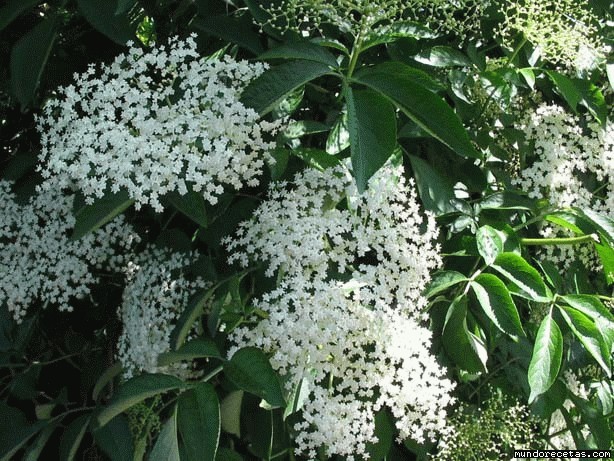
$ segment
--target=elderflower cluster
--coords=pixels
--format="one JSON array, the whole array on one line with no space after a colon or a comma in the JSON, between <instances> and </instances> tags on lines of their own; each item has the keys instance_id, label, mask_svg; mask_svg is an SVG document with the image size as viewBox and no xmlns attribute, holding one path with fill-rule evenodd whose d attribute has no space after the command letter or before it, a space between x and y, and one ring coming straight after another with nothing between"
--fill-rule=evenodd
<instances>
[{"instance_id":1,"label":"elderflower cluster","mask_svg":"<svg viewBox=\"0 0 614 461\"><path fill-rule=\"evenodd\" d=\"M187 270L195 255L176 253L150 247L127 265L127 285L124 290L119 315L123 324L123 330L119 340L117 356L123 367L125 379L143 372L153 373L158 372L175 374L184 377L193 376L193 371L184 363L161 367L157 364L159 355L169 351L171 334L181 314L188 304L189 299L197 290L205 288L207 284L203 279L187 277Z\"/></svg>"},{"instance_id":2,"label":"elderflower cluster","mask_svg":"<svg viewBox=\"0 0 614 461\"><path fill-rule=\"evenodd\" d=\"M587 123L584 128L579 117L568 113L560 106L542 104L525 119L521 127L529 144L534 146L534 160L530 166L522 170L512 182L534 198L546 198L555 207L575 207L587 209L610 216L614 216L614 124L608 121L604 128L595 123ZM578 258L590 267L594 267L595 262L590 245L557 247L549 246L541 249L544 256L551 261L562 263L566 269L573 260ZM564 235L564 230L548 225L539 230L543 237L554 237Z\"/></svg>"},{"instance_id":3,"label":"elderflower cluster","mask_svg":"<svg viewBox=\"0 0 614 461\"><path fill-rule=\"evenodd\" d=\"M356 38L371 33L384 33L387 27L399 20L413 20L428 26L434 31L454 32L461 36L474 32L479 28L479 20L489 2L482 0L356 0L349 1L339 0L311 0L307 1L291 0L282 0L279 4L269 4L264 8L271 16L267 24L282 30L289 29L297 31L315 29L321 31L322 24L330 24L344 32L352 34Z\"/></svg>"},{"instance_id":4,"label":"elderflower cluster","mask_svg":"<svg viewBox=\"0 0 614 461\"><path fill-rule=\"evenodd\" d=\"M516 449L544 448L537 445L535 434L535 423L528 408L511 397L495 395L487 400L483 408L471 409L467 407L461 407L451 416L449 428L439 442L437 455L432 458L438 461L469 461L491 459L506 459L511 450Z\"/></svg>"},{"instance_id":5,"label":"elderflower cluster","mask_svg":"<svg viewBox=\"0 0 614 461\"><path fill-rule=\"evenodd\" d=\"M264 164L263 156L275 145L269 139L280 127L282 121L270 122L260 120L257 113L240 102L239 98L246 85L264 71L265 64L222 58L200 58L193 37L184 40L172 39L167 46L158 46L145 51L134 46L97 72L93 65L83 74L75 76L75 84L59 89L57 97L47 103L38 122L42 147L40 170L45 178L54 178L62 187L71 186L80 189L90 203L108 190L116 192L124 188L135 201L136 207L147 204L161 212L160 198L173 190L183 195L190 189L202 193L205 199L214 205L226 185L238 189L244 184L256 186Z\"/></svg>"},{"instance_id":6,"label":"elderflower cluster","mask_svg":"<svg viewBox=\"0 0 614 461\"><path fill-rule=\"evenodd\" d=\"M367 457L366 445L376 441L374 416L380 410L387 407L395 419L400 438L411 438L419 442L434 438L446 425L446 408L451 402L452 383L445 377L445 371L430 353L431 333L420 324L426 302L421 293L430 278L429 272L440 264L437 245L432 244L437 235L434 217L421 214L412 184L406 184L400 168L386 166L372 178L367 192L359 194L348 171L341 165L321 172L311 168L296 176L291 184L283 183L273 187L267 200L256 211L253 218L240 226L235 239L225 241L232 253L230 260L246 265L254 260L267 262L269 277L277 272L278 286L255 301L255 307L268 315L255 326L236 328L229 336L236 346L229 354L244 346L257 346L271 354L271 365L286 379L286 389L289 393L302 382L310 391L302 410L302 420L295 425L297 450L314 460L317 447L325 447L328 455Z\"/></svg>"},{"instance_id":7,"label":"elderflower cluster","mask_svg":"<svg viewBox=\"0 0 614 461\"><path fill-rule=\"evenodd\" d=\"M50 188L31 197L26 204L18 204L10 182L0 180L0 305L6 305L16 321L22 320L29 306L39 301L44 307L49 304L57 306L60 311L72 311L74 300L82 299L90 294L90 287L99 281L96 271L115 269L122 261L122 255L139 239L121 215L102 228L88 234L76 241L70 238L75 222L72 212L74 196L63 192L59 187Z\"/></svg>"},{"instance_id":8,"label":"elderflower cluster","mask_svg":"<svg viewBox=\"0 0 614 461\"><path fill-rule=\"evenodd\" d=\"M584 70L589 61L593 64L602 54L605 49L598 39L598 19L586 0L505 0L503 4L502 11L505 18L500 27L500 33L504 42L508 47L512 48L517 33L521 33L532 44L538 48L544 60L569 68Z\"/></svg>"}]
</instances>

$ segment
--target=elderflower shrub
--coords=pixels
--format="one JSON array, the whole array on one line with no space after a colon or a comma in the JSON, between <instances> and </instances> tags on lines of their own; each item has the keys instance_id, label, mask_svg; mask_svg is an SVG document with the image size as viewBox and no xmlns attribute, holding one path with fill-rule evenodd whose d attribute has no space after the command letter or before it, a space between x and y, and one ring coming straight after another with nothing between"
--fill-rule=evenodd
<instances>
[{"instance_id":1,"label":"elderflower shrub","mask_svg":"<svg viewBox=\"0 0 614 461\"><path fill-rule=\"evenodd\" d=\"M170 337L178 319L187 305L191 295L208 284L200 278L188 278L186 271L197 255L175 253L151 247L146 250L127 265L127 285L124 290L119 314L123 325L123 330L119 340L117 356L123 367L124 375L126 379L143 372L156 373L171 373L185 378L193 376L194 372L185 363L162 367L158 366L158 355L170 351Z\"/></svg>"},{"instance_id":2,"label":"elderflower shrub","mask_svg":"<svg viewBox=\"0 0 614 461\"><path fill-rule=\"evenodd\" d=\"M213 205L226 186L238 189L245 185L256 186L264 164L263 157L275 144L267 139L281 127L281 121L269 122L259 119L258 113L240 103L239 98L246 85L265 70L265 64L236 61L227 56L220 58L199 58L193 36L185 40L171 39L167 46L158 46L145 51L135 46L98 70L92 65L84 74L75 75L75 84L59 89L56 97L46 104L38 121L42 147L40 170L45 178L54 178L62 187L73 186L81 190L90 204L109 190L116 192L124 188L135 201L136 208L148 204L161 212L160 196L175 191L183 195L190 189L201 193Z\"/></svg>"},{"instance_id":3,"label":"elderflower shrub","mask_svg":"<svg viewBox=\"0 0 614 461\"><path fill-rule=\"evenodd\" d=\"M122 263L123 255L139 239L121 215L102 228L90 233L77 241L70 238L75 222L72 212L74 196L64 192L57 186L35 194L25 205L17 202L10 182L0 180L0 304L5 304L17 322L21 321L30 306L37 302L54 305L61 311L73 311L73 300L84 299L90 292L90 288L100 281L97 271L115 269Z\"/></svg>"},{"instance_id":4,"label":"elderflower shrub","mask_svg":"<svg viewBox=\"0 0 614 461\"><path fill-rule=\"evenodd\" d=\"M471 409L466 406L459 408L450 418L449 429L438 443L438 452L432 459L439 461L459 461L498 460L509 459L509 452L515 448L529 449L538 447L535 435L536 421L532 418L528 407L509 397L496 394L488 398L483 408Z\"/></svg>"},{"instance_id":5,"label":"elderflower shrub","mask_svg":"<svg viewBox=\"0 0 614 461\"><path fill-rule=\"evenodd\" d=\"M568 113L560 106L543 104L527 116L521 125L528 144L533 147L534 159L528 167L523 169L512 182L534 198L546 198L555 208L574 207L592 210L610 216L614 214L614 124L608 121L604 128L593 122L583 124L579 117ZM540 248L542 256L556 263L561 263L565 269L578 257L587 267L595 267L596 261L590 244L581 246L548 246ZM540 234L544 237L552 237L568 235L563 229L549 225L541 227ZM593 179L604 185L596 189L591 186Z\"/></svg>"},{"instance_id":6,"label":"elderflower shrub","mask_svg":"<svg viewBox=\"0 0 614 461\"><path fill-rule=\"evenodd\" d=\"M581 71L588 65L594 66L596 61L603 55L605 49L599 38L599 21L586 0L508 0L503 3L502 11L506 19L501 23L499 32L506 46L512 49L516 34L521 33L532 44L538 48L543 59L560 66Z\"/></svg>"},{"instance_id":7,"label":"elderflower shrub","mask_svg":"<svg viewBox=\"0 0 614 461\"><path fill-rule=\"evenodd\" d=\"M414 20L431 28L435 31L453 32L462 37L478 30L480 17L489 2L481 0L456 0L452 1L436 0L355 0L351 1L329 0L311 0L307 1L291 0L284 0L263 6L271 16L267 24L282 30L289 29L297 31L313 29L320 30L323 24L329 24L339 28L342 32L351 34L356 38L372 32L384 32L386 27L400 20Z\"/></svg>"},{"instance_id":8,"label":"elderflower shrub","mask_svg":"<svg viewBox=\"0 0 614 461\"><path fill-rule=\"evenodd\" d=\"M252 260L268 262L268 276L278 273L278 286L255 302L255 307L268 315L254 327L240 327L231 332L230 338L235 345L229 354L244 346L257 346L271 354L271 364L285 379L288 393L302 381L309 387L309 395L302 409L302 420L295 425L297 450L313 458L318 447L325 447L328 456L366 457L366 443L376 442L374 416L382 408L387 407L395 418L400 439L411 438L420 442L434 438L446 425L446 408L453 400L450 395L453 385L445 376L445 371L430 353L431 333L420 324L426 302L421 293L429 279L429 272L440 264L437 245L432 244L438 233L433 216L421 214L411 180L408 185L402 176L402 169L386 166L374 176L367 191L359 195L347 170L341 165L321 172L311 168L296 176L292 183L273 186L268 199L256 211L253 218L240 226L235 239L227 239L226 244L232 252L230 260L246 265Z\"/></svg>"}]
</instances>

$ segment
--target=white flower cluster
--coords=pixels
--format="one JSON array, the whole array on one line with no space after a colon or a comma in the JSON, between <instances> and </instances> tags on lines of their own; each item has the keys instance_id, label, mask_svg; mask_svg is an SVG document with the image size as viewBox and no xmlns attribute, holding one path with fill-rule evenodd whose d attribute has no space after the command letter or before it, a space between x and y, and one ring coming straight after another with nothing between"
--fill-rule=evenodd
<instances>
[{"instance_id":1,"label":"white flower cluster","mask_svg":"<svg viewBox=\"0 0 614 461\"><path fill-rule=\"evenodd\" d=\"M90 287L99 281L95 270L113 269L122 262L122 254L139 239L121 215L104 227L77 240L69 239L75 223L72 211L74 196L63 192L57 187L38 193L29 199L28 204L18 204L10 182L0 180L0 305L5 304L16 320L21 321L29 306L36 302L55 305L62 311L73 311L72 301L85 298L90 292Z\"/></svg>"},{"instance_id":2,"label":"white flower cluster","mask_svg":"<svg viewBox=\"0 0 614 461\"><path fill-rule=\"evenodd\" d=\"M401 168L385 167L372 178L367 192L359 195L348 171L342 166L321 171L309 169L296 176L292 184L281 184L273 188L268 199L256 211L252 220L241 225L235 240L227 240L227 246L234 252L230 259L246 266L251 259L268 262L268 275L278 274L279 286L254 303L268 316L254 327L235 329L230 336L236 347L257 346L272 354L271 365L285 378L288 393L303 380L311 391L302 411L303 420L295 425L297 450L313 459L317 448L324 445L328 455L367 457L366 444L375 441L374 415L385 406L393 414L400 437L422 441L432 438L445 427L447 406L451 403L452 384L429 351L431 335L420 323L426 301L420 294L430 279L429 272L440 264L437 245L432 244L437 235L434 217L421 214L412 185L405 184Z\"/></svg>"},{"instance_id":3,"label":"white flower cluster","mask_svg":"<svg viewBox=\"0 0 614 461\"><path fill-rule=\"evenodd\" d=\"M206 287L206 282L199 278L191 279L186 277L185 270L193 261L194 255L175 253L153 248L149 248L128 264L127 269L128 283L124 290L119 315L123 324L123 331L119 340L117 356L122 365L126 379L142 372L172 373L182 377L191 377L193 373L188 364L175 364L165 367L158 367L158 355L170 351L170 337L178 319L188 303L190 297L198 290Z\"/></svg>"},{"instance_id":4,"label":"white flower cluster","mask_svg":"<svg viewBox=\"0 0 614 461\"><path fill-rule=\"evenodd\" d=\"M102 69L98 78L93 65L83 75L75 75L76 84L59 89L57 98L48 102L39 121L42 149L40 169L44 177L55 177L62 187L69 186L79 188L90 202L103 196L105 190L118 191L125 188L138 207L147 203L159 211L163 208L159 198L172 190L184 195L190 187L214 204L226 185L238 189L244 184L256 185L264 164L263 156L275 145L267 137L276 132L282 123L259 120L258 113L240 103L239 98L245 86L264 71L265 64L236 61L230 58L200 58L194 41L192 37L182 41L173 38L167 47L156 47L146 51L134 46Z\"/></svg>"},{"instance_id":5,"label":"white flower cluster","mask_svg":"<svg viewBox=\"0 0 614 461\"><path fill-rule=\"evenodd\" d=\"M614 217L614 124L608 121L604 128L595 123L589 123L583 128L579 117L568 113L561 106L542 104L524 120L522 128L527 141L534 145L535 161L527 168L523 169L513 183L525 191L533 198L546 198L555 207L575 207L592 210ZM541 250L547 259L560 263L566 268L575 259L579 258L590 267L595 265L593 254L589 245L581 246L547 246ZM545 225L540 231L543 237L552 237L564 235L564 230ZM597 186L589 187L591 181L597 181Z\"/></svg>"}]
</instances>

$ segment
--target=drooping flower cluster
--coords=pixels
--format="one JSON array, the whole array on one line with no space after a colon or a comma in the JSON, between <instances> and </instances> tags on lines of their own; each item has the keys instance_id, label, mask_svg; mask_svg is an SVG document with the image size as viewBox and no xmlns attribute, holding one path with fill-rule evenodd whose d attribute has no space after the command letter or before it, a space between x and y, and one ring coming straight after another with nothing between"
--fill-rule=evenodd
<instances>
[{"instance_id":1,"label":"drooping flower cluster","mask_svg":"<svg viewBox=\"0 0 614 461\"><path fill-rule=\"evenodd\" d=\"M123 331L118 344L118 359L122 364L125 378L144 372L153 372L171 373L187 378L193 374L188 364L175 364L164 367L158 367L158 355L169 351L171 334L179 317L186 307L191 296L208 284L200 278L188 278L186 274L187 269L194 259L194 255L175 253L154 248L149 248L127 264L127 285L124 290L119 315L123 324Z\"/></svg>"},{"instance_id":2,"label":"drooping flower cluster","mask_svg":"<svg viewBox=\"0 0 614 461\"><path fill-rule=\"evenodd\" d=\"M587 64L587 60L593 61L602 54L603 47L598 38L598 20L596 16L591 10L587 1L569 0L508 0L503 2L502 11L506 19L501 24L500 32L504 41L509 48L514 48L513 41L517 34L521 33L530 43L539 48L542 59L567 68L576 68L582 70Z\"/></svg>"},{"instance_id":3,"label":"drooping flower cluster","mask_svg":"<svg viewBox=\"0 0 614 461\"><path fill-rule=\"evenodd\" d=\"M0 180L0 305L5 304L16 320L20 321L26 313L28 307L35 302L54 305L65 312L73 310L72 301L82 299L90 293L90 287L99 281L95 270L113 269L122 262L123 254L139 239L121 215L100 229L90 233L77 241L70 238L75 222L72 212L74 196L63 192L58 186L36 194L24 205L18 204L10 182Z\"/></svg>"},{"instance_id":4,"label":"drooping flower cluster","mask_svg":"<svg viewBox=\"0 0 614 461\"><path fill-rule=\"evenodd\" d=\"M202 193L206 200L214 204L226 185L238 190L243 184L256 185L264 164L263 157L274 144L267 138L279 128L281 123L259 120L258 113L240 103L239 98L245 86L264 71L264 64L236 61L230 58L200 58L194 41L192 37L182 41L173 38L166 47L160 46L146 51L134 46L98 71L92 66L84 74L75 76L75 84L58 90L58 97L49 101L39 122L42 146L40 169L45 177L55 177L62 187L71 186L80 189L90 202L102 196L106 190L117 191L124 188L135 201L137 209L146 203L161 211L160 198L169 192L176 191L183 195L190 189Z\"/></svg>"},{"instance_id":5,"label":"drooping flower cluster","mask_svg":"<svg viewBox=\"0 0 614 461\"><path fill-rule=\"evenodd\" d=\"M452 384L429 351L431 334L420 323L426 301L420 294L430 279L429 272L440 264L438 249L433 242L437 235L434 217L421 214L412 185L406 185L401 168L385 167L371 179L369 189L359 195L347 170L341 166L321 172L311 168L296 176L292 183L274 186L268 199L256 211L252 220L241 225L236 238L226 242L233 254L230 259L246 266L251 259L268 263L268 276L277 272L279 286L254 303L268 316L254 327L236 329L230 335L237 348L255 345L270 353L272 366L285 378L288 392L302 381L311 390L302 410L303 420L294 427L299 432L295 440L299 451L314 459L316 447L325 446L328 454L366 457L366 444L375 441L374 416L382 408L388 408L395 418L400 437L422 441L433 438L445 425L445 409L451 401Z\"/></svg>"},{"instance_id":6,"label":"drooping flower cluster","mask_svg":"<svg viewBox=\"0 0 614 461\"><path fill-rule=\"evenodd\" d=\"M284 0L276 4L268 5L264 8L271 16L268 24L281 29L289 28L298 31L313 29L320 29L322 24L329 24L339 28L342 32L351 34L356 38L379 30L384 33L384 29L400 19L417 21L428 26L435 32L442 30L455 33L462 36L479 28L479 20L488 2L483 0L456 0L452 1L436 0L356 0L349 1L337 0L311 0L307 1L291 0Z\"/></svg>"},{"instance_id":7,"label":"drooping flower cluster","mask_svg":"<svg viewBox=\"0 0 614 461\"><path fill-rule=\"evenodd\" d=\"M534 148L535 160L512 181L533 198L546 198L555 207L575 207L592 210L610 216L614 215L614 124L608 121L604 128L595 123L589 123L583 128L579 117L568 113L560 106L543 104L528 116L522 126L526 139ZM578 257L589 266L593 265L591 261L591 246L544 247L542 250L547 258L562 263L566 267ZM545 237L554 237L562 234L560 229L545 225L540 232ZM604 185L599 188L591 187L593 179Z\"/></svg>"}]
</instances>

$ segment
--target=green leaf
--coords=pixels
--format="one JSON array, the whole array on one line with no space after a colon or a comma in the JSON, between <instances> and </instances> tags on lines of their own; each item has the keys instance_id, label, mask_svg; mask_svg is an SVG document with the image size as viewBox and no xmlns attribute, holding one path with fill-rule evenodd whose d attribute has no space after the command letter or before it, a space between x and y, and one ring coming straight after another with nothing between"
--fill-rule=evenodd
<instances>
[{"instance_id":1,"label":"green leaf","mask_svg":"<svg viewBox=\"0 0 614 461\"><path fill-rule=\"evenodd\" d=\"M490 226L486 225L479 228L476 234L476 241L479 254L484 258L486 265L491 265L502 251L503 253L504 240L500 232Z\"/></svg>"},{"instance_id":2,"label":"green leaf","mask_svg":"<svg viewBox=\"0 0 614 461\"><path fill-rule=\"evenodd\" d=\"M557 324L552 317L550 312L542 321L538 330L528 371L528 379L531 392L530 391L529 403L532 403L536 397L546 392L553 384L559 372L562 360L563 346L563 340L561 332Z\"/></svg>"},{"instance_id":3,"label":"green leaf","mask_svg":"<svg viewBox=\"0 0 614 461\"><path fill-rule=\"evenodd\" d=\"M604 245L595 243L594 246L597 252L602 264L605 277L607 285L610 285L614 283L614 249L610 246L606 244ZM605 237L600 234L601 238L605 239Z\"/></svg>"},{"instance_id":4,"label":"green leaf","mask_svg":"<svg viewBox=\"0 0 614 461\"><path fill-rule=\"evenodd\" d=\"M451 203L455 197L452 183L425 161L418 157L409 155L410 161L419 195L425 208L439 216L445 214L454 212L455 210Z\"/></svg>"},{"instance_id":5,"label":"green leaf","mask_svg":"<svg viewBox=\"0 0 614 461\"><path fill-rule=\"evenodd\" d=\"M180 361L190 361L199 358L211 357L221 359L222 357L216 345L212 339L205 337L200 337L187 342L177 350L160 354L158 358L158 366L165 366Z\"/></svg>"},{"instance_id":6,"label":"green leaf","mask_svg":"<svg viewBox=\"0 0 614 461\"><path fill-rule=\"evenodd\" d=\"M253 24L249 15L235 16L224 15L199 16L194 19L191 25L195 28L236 44L245 49L257 55L264 51L260 42L260 37L253 28Z\"/></svg>"},{"instance_id":7,"label":"green leaf","mask_svg":"<svg viewBox=\"0 0 614 461\"><path fill-rule=\"evenodd\" d=\"M330 70L329 66L318 62L303 60L298 60L291 62L285 63L267 70L262 74L251 82L245 89L241 97L241 102L247 106L252 108L262 115L266 114L276 107L288 95L297 88L306 83L328 73Z\"/></svg>"},{"instance_id":8,"label":"green leaf","mask_svg":"<svg viewBox=\"0 0 614 461\"><path fill-rule=\"evenodd\" d=\"M207 227L208 223L205 200L202 194L192 191L188 191L187 193L182 195L177 192L171 192L166 197L173 207L189 218L200 226Z\"/></svg>"},{"instance_id":9,"label":"green leaf","mask_svg":"<svg viewBox=\"0 0 614 461\"><path fill-rule=\"evenodd\" d=\"M5 5L0 8L0 32L4 29L12 22L18 17L25 12L41 2L41 0L9 0Z\"/></svg>"},{"instance_id":10,"label":"green leaf","mask_svg":"<svg viewBox=\"0 0 614 461\"><path fill-rule=\"evenodd\" d=\"M299 148L291 150L291 154L299 158L312 167L322 171L328 168L335 167L341 163L339 158L329 154L325 151L319 149L309 148Z\"/></svg>"},{"instance_id":11,"label":"green leaf","mask_svg":"<svg viewBox=\"0 0 614 461\"><path fill-rule=\"evenodd\" d=\"M575 111L579 102L582 100L582 96L580 92L576 87L570 78L556 71L546 71L547 74L556 86L559 92L567 102L571 108Z\"/></svg>"},{"instance_id":12,"label":"green leaf","mask_svg":"<svg viewBox=\"0 0 614 461\"><path fill-rule=\"evenodd\" d=\"M180 459L177 432L177 408L176 405L171 416L164 424L156 442L152 449L149 459L159 461L181 461Z\"/></svg>"},{"instance_id":13,"label":"green leaf","mask_svg":"<svg viewBox=\"0 0 614 461\"><path fill-rule=\"evenodd\" d=\"M273 408L285 407L285 403L280 383L277 375L272 368L267 358L261 350L253 347L247 347L236 352L229 361L224 364L224 371L227 378L240 389L253 394L263 399Z\"/></svg>"},{"instance_id":14,"label":"green leaf","mask_svg":"<svg viewBox=\"0 0 614 461\"><path fill-rule=\"evenodd\" d=\"M231 392L225 397L221 403L220 410L221 422L221 426L225 432L241 437L241 411L244 391L240 390Z\"/></svg>"},{"instance_id":15,"label":"green leaf","mask_svg":"<svg viewBox=\"0 0 614 461\"><path fill-rule=\"evenodd\" d=\"M393 105L376 92L368 90L354 90L348 87L346 95L348 118L348 128L350 140L351 156L353 171L359 193L367 189L369 180L385 163L392 154L396 146L396 119Z\"/></svg>"},{"instance_id":16,"label":"green leaf","mask_svg":"<svg viewBox=\"0 0 614 461\"><path fill-rule=\"evenodd\" d=\"M104 371L100 376L97 381L93 389L92 394L92 398L97 401L101 391L118 375L122 372L122 364L119 362L117 362L111 366Z\"/></svg>"},{"instance_id":17,"label":"green leaf","mask_svg":"<svg viewBox=\"0 0 614 461\"><path fill-rule=\"evenodd\" d=\"M570 78L560 73L553 71L545 71L556 86L559 92L567 102L572 109L576 112L578 104L583 104L600 123L605 123L607 116L607 108L604 97L599 88L594 85L590 82L582 79Z\"/></svg>"},{"instance_id":18,"label":"green leaf","mask_svg":"<svg viewBox=\"0 0 614 461\"><path fill-rule=\"evenodd\" d=\"M97 429L93 433L95 439L98 447L109 457L111 461L134 461L134 451L133 438L126 415L117 415L106 425Z\"/></svg>"},{"instance_id":19,"label":"green leaf","mask_svg":"<svg viewBox=\"0 0 614 461\"><path fill-rule=\"evenodd\" d=\"M529 211L533 209L535 204L535 200L530 199L524 195L516 194L512 192L498 192L484 198L479 204L481 209L498 209L507 210L512 209L529 210Z\"/></svg>"},{"instance_id":20,"label":"green leaf","mask_svg":"<svg viewBox=\"0 0 614 461\"><path fill-rule=\"evenodd\" d=\"M115 15L121 15L127 12L136 4L136 0L117 0L117 7L115 11Z\"/></svg>"},{"instance_id":21,"label":"green leaf","mask_svg":"<svg viewBox=\"0 0 614 461\"><path fill-rule=\"evenodd\" d=\"M364 51L374 46L391 43L402 38L434 38L438 35L429 28L417 22L405 21L395 21L392 24L375 28L367 34L361 45L361 51Z\"/></svg>"},{"instance_id":22,"label":"green leaf","mask_svg":"<svg viewBox=\"0 0 614 461\"><path fill-rule=\"evenodd\" d=\"M515 339L525 335L522 327L517 309L506 286L497 276L490 274L481 274L470 284L484 312L500 330Z\"/></svg>"},{"instance_id":23,"label":"green leaf","mask_svg":"<svg viewBox=\"0 0 614 461\"><path fill-rule=\"evenodd\" d=\"M314 121L308 120L301 120L297 121L293 121L289 122L287 126L283 132L283 137L288 140L295 139L308 135L318 133L325 132L329 130L328 126L322 123Z\"/></svg>"},{"instance_id":24,"label":"green leaf","mask_svg":"<svg viewBox=\"0 0 614 461\"><path fill-rule=\"evenodd\" d=\"M574 211L577 215L586 219L598 230L603 233L606 239L610 246L614 246L614 220L608 216L593 211L587 208L585 209L581 209L575 208Z\"/></svg>"},{"instance_id":25,"label":"green leaf","mask_svg":"<svg viewBox=\"0 0 614 461\"><path fill-rule=\"evenodd\" d=\"M611 87L614 87L614 63L611 62L606 64L606 71L608 78ZM1 18L1 14L0 16Z\"/></svg>"},{"instance_id":26,"label":"green leaf","mask_svg":"<svg viewBox=\"0 0 614 461\"><path fill-rule=\"evenodd\" d=\"M137 26L141 19L142 14L134 15L130 15L126 13L115 15L119 7L118 0L109 0L105 1L93 0L77 0L78 7L84 18L97 30L113 41L124 46L127 42L135 39Z\"/></svg>"},{"instance_id":27,"label":"green leaf","mask_svg":"<svg viewBox=\"0 0 614 461\"><path fill-rule=\"evenodd\" d=\"M95 415L94 423L97 428L105 425L116 416L123 412L134 405L150 397L173 390L181 389L185 386L182 380L173 376L161 374L142 374L131 379L124 383L115 394L107 406L102 409Z\"/></svg>"},{"instance_id":28,"label":"green leaf","mask_svg":"<svg viewBox=\"0 0 614 461\"><path fill-rule=\"evenodd\" d=\"M11 87L23 110L32 103L41 78L57 36L59 21L58 15L52 14L44 19L31 30L17 41L11 50L10 61Z\"/></svg>"},{"instance_id":29,"label":"green leaf","mask_svg":"<svg viewBox=\"0 0 614 461\"><path fill-rule=\"evenodd\" d=\"M285 420L289 416L294 413L300 410L309 396L310 392L309 384L308 380L303 377L298 382L295 386L288 400L288 404L284 410L283 419Z\"/></svg>"},{"instance_id":30,"label":"green leaf","mask_svg":"<svg viewBox=\"0 0 614 461\"><path fill-rule=\"evenodd\" d=\"M64 431L61 438L59 450L60 456L60 461L73 461L77 453L79 447L88 428L91 416L90 414L84 414L75 419Z\"/></svg>"},{"instance_id":31,"label":"green leaf","mask_svg":"<svg viewBox=\"0 0 614 461\"><path fill-rule=\"evenodd\" d=\"M41 454L51 436L56 429L60 421L55 421L53 422L49 422L38 434L35 438L33 442L28 446L23 456L22 461L36 461L41 459Z\"/></svg>"},{"instance_id":32,"label":"green leaf","mask_svg":"<svg viewBox=\"0 0 614 461\"><path fill-rule=\"evenodd\" d=\"M30 425L21 411L0 401L0 461L8 461L12 459L13 455L19 451L28 441L32 437L48 424L48 421L40 421Z\"/></svg>"},{"instance_id":33,"label":"green leaf","mask_svg":"<svg viewBox=\"0 0 614 461\"><path fill-rule=\"evenodd\" d=\"M181 314L171 334L170 341L171 349L176 351L183 345L190 331L193 327L198 317L202 315L204 311L204 308L215 292L217 285L211 288L202 290L194 297L190 300L188 305Z\"/></svg>"},{"instance_id":34,"label":"green leaf","mask_svg":"<svg viewBox=\"0 0 614 461\"><path fill-rule=\"evenodd\" d=\"M453 286L469 280L462 274L455 271L439 271L433 275L431 280L424 293L427 298L432 298L436 295L441 293Z\"/></svg>"},{"instance_id":35,"label":"green leaf","mask_svg":"<svg viewBox=\"0 0 614 461\"><path fill-rule=\"evenodd\" d=\"M369 455L369 459L373 461L380 461L385 459L389 452L392 446L395 433L395 427L388 413L385 409L381 409L375 416L374 420L375 428L375 435L377 438L377 443L368 443L366 447L366 451Z\"/></svg>"},{"instance_id":36,"label":"green leaf","mask_svg":"<svg viewBox=\"0 0 614 461\"><path fill-rule=\"evenodd\" d=\"M186 461L215 461L220 434L220 407L217 395L213 387L208 383L198 383L195 387L181 395L178 402L178 422L179 432L186 455Z\"/></svg>"},{"instance_id":37,"label":"green leaf","mask_svg":"<svg viewBox=\"0 0 614 461\"><path fill-rule=\"evenodd\" d=\"M564 306L559 306L561 314L575 335L602 368L608 377L611 377L611 365L612 343L604 338L596 324L591 318L578 310Z\"/></svg>"},{"instance_id":38,"label":"green leaf","mask_svg":"<svg viewBox=\"0 0 614 461\"><path fill-rule=\"evenodd\" d=\"M468 330L466 316L467 318L467 297L464 294L451 304L447 312L442 335L442 343L447 354L460 368L472 373L486 372L487 351L482 340Z\"/></svg>"},{"instance_id":39,"label":"green leaf","mask_svg":"<svg viewBox=\"0 0 614 461\"><path fill-rule=\"evenodd\" d=\"M389 62L362 69L353 76L355 80L379 92L389 99L410 118L428 133L445 144L462 157L481 158L480 153L475 150L458 116L442 98L428 90L423 84L423 80L416 78L417 72L410 67L398 62Z\"/></svg>"},{"instance_id":40,"label":"green leaf","mask_svg":"<svg viewBox=\"0 0 614 461\"><path fill-rule=\"evenodd\" d=\"M348 128L347 112L342 112L337 118L331 129L326 142L326 151L328 154L335 155L339 154L350 146L350 138Z\"/></svg>"},{"instance_id":41,"label":"green leaf","mask_svg":"<svg viewBox=\"0 0 614 461\"><path fill-rule=\"evenodd\" d=\"M459 51L453 48L445 46L436 46L423 51L413 58L418 62L431 66L438 67L452 67L456 66L465 67L471 67L472 63L469 58Z\"/></svg>"},{"instance_id":42,"label":"green leaf","mask_svg":"<svg viewBox=\"0 0 614 461\"><path fill-rule=\"evenodd\" d=\"M337 61L334 55L321 46L308 41L294 41L281 44L281 45L266 51L259 56L259 59L265 60L270 59L298 59L318 62L334 68L338 67Z\"/></svg>"},{"instance_id":43,"label":"green leaf","mask_svg":"<svg viewBox=\"0 0 614 461\"><path fill-rule=\"evenodd\" d=\"M72 236L72 240L77 240L89 233L94 231L112 220L124 211L134 203L134 199L130 198L127 191L123 190L117 193L108 193L103 197L97 200L92 205L86 205L77 210L75 214L76 221Z\"/></svg>"},{"instance_id":44,"label":"green leaf","mask_svg":"<svg viewBox=\"0 0 614 461\"><path fill-rule=\"evenodd\" d=\"M540 275L538 271L529 264L526 260L516 253L506 252L498 255L491 267L503 275L523 291L517 294L522 295L526 298L541 302L546 302L550 300L552 296Z\"/></svg>"}]
</instances>

